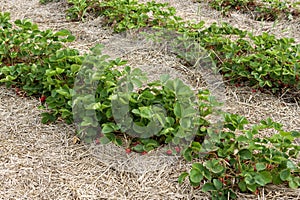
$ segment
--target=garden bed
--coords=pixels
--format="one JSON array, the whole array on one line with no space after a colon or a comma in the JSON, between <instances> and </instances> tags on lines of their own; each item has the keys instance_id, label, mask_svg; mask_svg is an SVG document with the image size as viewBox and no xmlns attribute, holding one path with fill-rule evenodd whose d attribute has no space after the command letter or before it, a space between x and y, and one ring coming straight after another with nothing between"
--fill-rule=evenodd
<instances>
[{"instance_id":1,"label":"garden bed","mask_svg":"<svg viewBox=\"0 0 300 200\"><path fill-rule=\"evenodd\" d=\"M76 144L75 133L75 127L59 122L49 125L40 124L40 115L42 111L37 108L40 104L39 100L18 95L15 91L1 86L0 95L0 188L0 196L5 199L135 199L210 199L208 195L192 187L186 182L180 186L177 182L178 175L182 172L189 169L191 165L179 159L170 165L161 165L161 169L154 171L142 173L124 172L102 162L81 144ZM46 5L39 4L38 0L25 1L18 0L14 1L4 1L0 6L0 11L10 12L12 20L26 18L32 19L41 28L58 30L64 28L68 29L78 38L70 45L84 53L97 43L103 43L107 45L108 52L112 57L120 55L113 50L111 41L116 37L110 29L101 26L101 19L92 17L85 22L71 22L66 20L64 10L68 7L65 2L50 3ZM226 91L226 101L224 110L246 116L251 123L256 123L263 119L270 117L275 121L282 123L287 130L300 130L300 106L296 103L287 103L281 99L270 94L264 94L259 91L254 91L248 87L239 87L227 86ZM208 23L226 21L241 29L252 31L257 34L266 31L280 37L290 36L295 38L296 42L300 42L300 33L299 21L281 21L276 24L269 22L256 22L237 12L232 14L231 17L225 18L218 12L210 8L207 3L198 4L191 1L162 1L168 2L177 9L178 15L188 20L204 20ZM181 71L173 65L181 66L182 65L171 58L163 58L159 53L148 55L141 51L133 51L123 55L123 58L129 61L130 65L134 67L149 65L155 65L157 60L161 60L166 68L172 69L175 76L179 75L184 78ZM295 199L299 198L300 191L288 189L285 185L279 186L269 186L259 191L259 194L238 194L240 199ZM127 36L119 34L120 40ZM121 46L120 50L127 48Z\"/></svg>"}]
</instances>

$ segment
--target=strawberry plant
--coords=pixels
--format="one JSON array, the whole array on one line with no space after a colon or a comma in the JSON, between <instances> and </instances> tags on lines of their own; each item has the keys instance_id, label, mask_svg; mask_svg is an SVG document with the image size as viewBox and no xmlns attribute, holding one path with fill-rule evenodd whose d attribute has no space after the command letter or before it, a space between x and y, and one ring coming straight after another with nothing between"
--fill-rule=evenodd
<instances>
[{"instance_id":1,"label":"strawberry plant","mask_svg":"<svg viewBox=\"0 0 300 200\"><path fill-rule=\"evenodd\" d=\"M147 79L140 69L132 69L127 66L122 72L111 68L117 65L122 65L125 63L119 59L115 60L107 61L107 57L101 55L101 45L94 48L94 55L87 56L82 69L79 74L73 97L73 109L75 121L79 126L79 135L88 143L92 142L98 137L102 143L113 142L120 145L122 133L126 133L131 137L132 143L131 147L134 151L139 152L149 151L161 145L170 143L177 145L190 142L195 135L203 140L208 122L203 118L213 111L209 107L210 103L204 104L204 93L199 93L199 106L195 100L194 92L179 79L170 80L168 76L163 76L158 80L143 86L143 82ZM200 115L198 117L196 107L198 106ZM199 126L204 127L198 132L197 130ZM101 126L101 134L99 131Z\"/></svg>"},{"instance_id":2,"label":"strawberry plant","mask_svg":"<svg viewBox=\"0 0 300 200\"><path fill-rule=\"evenodd\" d=\"M243 126L249 122L243 117L231 114L225 114L225 126L228 130L220 132L218 140L215 144L216 150L208 152L204 155L203 162L197 162L192 164L192 169L188 172L184 172L178 177L181 184L187 176L191 184L195 187L201 185L202 191L211 193L213 199L232 199L236 198L235 192L238 191L254 193L258 188L271 183L278 184L287 183L292 188L298 188L300 185L300 165L293 161L299 154L300 147L294 143L295 139L300 137L300 132L287 132L282 129L282 125L269 119L265 120L249 129L245 129ZM255 136L265 129L272 129L277 132L273 136L261 138Z\"/></svg>"},{"instance_id":3,"label":"strawberry plant","mask_svg":"<svg viewBox=\"0 0 300 200\"><path fill-rule=\"evenodd\" d=\"M75 75L80 68L82 61L82 56L79 56L78 50L65 48L63 44L75 40L68 30L62 30L58 32L54 33L50 30L41 31L36 24L32 24L29 20L16 20L14 29L9 21L10 18L9 13L0 13L0 22L1 26L0 33L0 82L5 83L8 87L13 86L22 89L27 95L44 96L48 108L52 109L52 113L43 113L43 122L53 121L59 116L71 122L70 100L70 91L73 85Z\"/></svg>"},{"instance_id":4,"label":"strawberry plant","mask_svg":"<svg viewBox=\"0 0 300 200\"><path fill-rule=\"evenodd\" d=\"M68 0L70 7L67 11L67 18L70 19L75 20L79 20L84 21L84 17L85 18L87 13L90 12L96 11L93 9L97 7L96 2L98 1L90 0Z\"/></svg>"},{"instance_id":5,"label":"strawberry plant","mask_svg":"<svg viewBox=\"0 0 300 200\"><path fill-rule=\"evenodd\" d=\"M167 4L163 4L152 1L145 4L139 3L135 0L115 0L111 1L105 1L100 4L100 7L105 8L101 14L105 16L108 24L112 25L116 32L124 31L128 29L133 29L133 28L137 29L142 27L151 26L149 27L156 26L165 25L167 20L171 17L173 17L175 12L174 8L166 7ZM151 12L152 18L150 15Z\"/></svg>"}]
</instances>

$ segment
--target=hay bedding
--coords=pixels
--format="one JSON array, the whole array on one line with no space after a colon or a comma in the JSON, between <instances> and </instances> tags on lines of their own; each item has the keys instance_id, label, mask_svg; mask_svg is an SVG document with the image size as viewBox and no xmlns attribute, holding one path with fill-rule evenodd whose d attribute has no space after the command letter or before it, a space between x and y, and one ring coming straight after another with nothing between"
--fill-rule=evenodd
<instances>
[{"instance_id":1,"label":"hay bedding","mask_svg":"<svg viewBox=\"0 0 300 200\"><path fill-rule=\"evenodd\" d=\"M187 182L179 186L176 181L179 173L189 168L189 165L178 159L168 166L161 165L162 168L155 171L140 173L127 172L116 170L111 165L99 161L95 155L91 155L90 151L82 145L74 144L72 140L75 130L73 126L68 126L60 122L50 125L44 125L40 123L40 115L41 111L37 109L39 102L35 99L18 97L13 91L0 86L0 199L7 199L209 199L207 195L190 187ZM66 2L52 3L45 6L39 5L38 0L1 0L0 11L10 11L13 20L17 19L30 18L43 29L50 28L56 30L67 27L78 39L70 45L85 52L92 46L97 43L106 41L108 48L110 39L114 37L111 31L100 26L101 19L91 19L85 23L69 22L65 20L64 10L66 6ZM299 130L300 118L298 105L284 103L282 100L266 94L252 93L250 88L235 88L227 87L226 110L245 115L251 122L255 122L266 117L270 117L284 124L285 128ZM299 43L299 26L297 22L292 23L280 22L274 29L270 23L258 24L236 13L230 18L221 19L232 23L236 26L250 30L255 30L259 33L266 30L280 36L294 36ZM220 15L208 7L206 3L202 3L200 7L190 1L182 1L160 0L160 2L170 2L172 6L177 8L179 15L187 19L202 20L211 22L220 21ZM246 194L239 194L239 199L300 199L300 190L291 190L285 187L268 186L257 196ZM149 59L147 65L154 65L153 58L148 58L143 51L132 51L132 53L123 55L131 64L139 66L147 66L140 58ZM162 60L167 69L188 82L189 80L179 69L180 63L167 57ZM119 51L112 44L109 49L113 57ZM154 58L161 59L161 55L154 54ZM283 34L284 29L290 30Z\"/></svg>"}]
</instances>

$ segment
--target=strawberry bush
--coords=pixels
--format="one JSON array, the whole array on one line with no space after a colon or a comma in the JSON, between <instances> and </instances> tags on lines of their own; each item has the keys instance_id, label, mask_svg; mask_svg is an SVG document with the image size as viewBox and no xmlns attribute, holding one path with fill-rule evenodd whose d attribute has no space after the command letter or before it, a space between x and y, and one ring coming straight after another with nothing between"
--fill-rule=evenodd
<instances>
[{"instance_id":1,"label":"strawberry bush","mask_svg":"<svg viewBox=\"0 0 300 200\"><path fill-rule=\"evenodd\" d=\"M294 162L291 158L296 158L299 152L300 147L294 143L295 139L300 137L300 133L295 131L289 132L284 131L281 124L274 122L270 119L261 121L260 124L254 125L249 129L245 129L244 125L248 124L248 120L241 116L230 114L226 114L224 127L228 129L221 132L215 140L215 150L209 152L202 157L203 162L196 162L192 164L192 169L188 172L183 172L179 177L180 184L187 176L190 182L193 186L197 186L201 185L202 191L211 193L213 199L227 199L228 195L232 199L236 198L235 191L250 192L255 193L258 188L271 183L277 185L286 182L288 186L297 189L300 185L300 165ZM265 129L272 129L278 133L270 137L265 137L261 138L256 136Z\"/></svg>"},{"instance_id":2,"label":"strawberry bush","mask_svg":"<svg viewBox=\"0 0 300 200\"><path fill-rule=\"evenodd\" d=\"M54 33L50 30L40 31L37 25L32 23L28 20L16 20L14 24L16 27L15 29L9 21L10 17L9 13L0 13L0 23L1 27L0 31L0 82L4 83L9 87L11 86L22 89L27 95L32 95L40 97L46 102L47 108L51 109L51 113L43 113L43 122L55 121L59 117L61 117L71 124L72 119L71 108L71 96L70 92L74 82L74 78L81 65L83 57L79 55L78 51L74 49L65 48L63 43L72 42L75 38L68 30L64 30Z\"/></svg>"},{"instance_id":3,"label":"strawberry bush","mask_svg":"<svg viewBox=\"0 0 300 200\"><path fill-rule=\"evenodd\" d=\"M80 128L79 134L88 144L97 139L102 143L113 142L121 146L121 139L124 132L130 135L131 145L135 143L140 143L137 145L131 146L133 151L140 152L150 151L161 145L171 143L176 146L189 143L194 136L202 141L206 133L206 128L209 124L205 117L213 112L212 108L215 102L207 97L207 92L204 91L197 94L198 100L198 104L193 91L179 79L172 80L166 75L161 76L159 80L143 85L148 77L138 68L132 69L127 65L122 72L114 68L118 66L126 63L120 59L114 60L106 60L106 56L101 55L102 46L96 46L93 50L93 54L87 56L82 69L78 75L78 79L75 85L73 107L76 122ZM196 106L200 115L196 115L197 112ZM100 135L98 127L102 130Z\"/></svg>"}]
</instances>

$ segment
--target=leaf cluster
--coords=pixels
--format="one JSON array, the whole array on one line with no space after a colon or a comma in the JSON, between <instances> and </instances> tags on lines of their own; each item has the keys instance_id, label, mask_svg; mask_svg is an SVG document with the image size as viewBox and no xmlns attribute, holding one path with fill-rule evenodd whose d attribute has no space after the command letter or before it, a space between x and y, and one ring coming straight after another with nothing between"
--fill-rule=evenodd
<instances>
[{"instance_id":1,"label":"leaf cluster","mask_svg":"<svg viewBox=\"0 0 300 200\"><path fill-rule=\"evenodd\" d=\"M29 20L17 20L14 22L15 28L9 21L10 17L9 13L0 13L0 82L5 83L8 87L12 87L23 90L26 95L42 96L46 96L47 108L51 109L51 113L44 113L42 122L55 121L60 116L70 123L72 115L70 109L71 91L76 73L80 69L83 57L79 56L79 52L74 49L65 48L63 43L71 42L76 38L67 30L62 30L54 33L50 30L41 31L36 24L31 23Z\"/></svg>"},{"instance_id":2,"label":"leaf cluster","mask_svg":"<svg viewBox=\"0 0 300 200\"><path fill-rule=\"evenodd\" d=\"M256 88L262 91L267 90L279 95L288 94L293 98L289 99L297 99L297 93L299 86L300 44L296 44L293 38L277 38L273 35L266 33L259 35L254 35L249 32L240 30L225 23L218 25L215 23L205 28L205 22L193 23L188 21L184 21L179 17L176 16L176 10L166 4L162 4L154 2L143 3L139 3L135 0L118 0L97 2L84 0L69 0L72 6L69 11L79 18L84 18L83 13L88 10L98 15L103 15L105 24L113 27L115 32L119 32L134 29L140 29L144 27L153 27L167 29L182 33L195 40L203 47L210 52L211 56L215 61L219 70L224 76L226 80L237 85L248 85ZM225 6L239 6L260 8L254 5L258 4L252 0L240 1L225 1L211 1L216 4ZM276 7L281 8L290 7L288 3L285 4L280 1L265 1ZM80 8L81 3L84 8ZM270 11L272 14L277 12ZM76 12L71 11L73 8Z\"/></svg>"},{"instance_id":3,"label":"leaf cluster","mask_svg":"<svg viewBox=\"0 0 300 200\"><path fill-rule=\"evenodd\" d=\"M243 128L249 123L244 117L232 114L226 114L224 127L227 128L227 131L222 131L215 142L215 150L204 153L203 162L199 162L193 163L190 171L182 173L179 177L179 182L182 183L187 176L191 184L196 187L201 186L202 191L211 193L213 199L227 199L229 195L231 200L237 197L235 191L250 192L255 193L259 187L262 187L268 184L280 184L287 183L290 187L295 189L300 186L300 165L293 161L299 154L300 147L295 144L295 139L300 137L300 132L287 132L283 130L281 124L274 122L270 119L264 120L248 129ZM270 137L259 137L258 134L265 130L272 130L276 133Z\"/></svg>"},{"instance_id":4,"label":"leaf cluster","mask_svg":"<svg viewBox=\"0 0 300 200\"><path fill-rule=\"evenodd\" d=\"M203 139L206 131L204 127L209 124L205 117L211 113L214 101L209 99L207 92L202 92L198 94L198 102L193 91L179 79L172 80L166 75L161 76L159 80L147 84L143 84L147 79L146 75L138 68L132 69L128 66L120 71L114 68L120 65L124 65L126 62L119 59L108 61L106 56L101 55L102 46L96 46L93 50L93 54L86 57L81 70L78 76L78 83L75 84L73 107L76 122L80 128L79 135L88 143L94 142L96 138L103 143L113 142L121 146L122 133L127 133L131 141L130 148L137 152L147 152L161 145L168 144L176 145L189 144L195 136ZM102 127L100 135L98 127Z\"/></svg>"},{"instance_id":5,"label":"leaf cluster","mask_svg":"<svg viewBox=\"0 0 300 200\"><path fill-rule=\"evenodd\" d=\"M300 10L297 6L297 4L289 1L275 0L265 0L261 1L251 0L209 0L210 5L215 9L222 12L225 15L229 15L231 10L235 10L244 13L251 14L255 20L262 21L274 21L278 19L283 18L291 20L300 16Z\"/></svg>"}]
</instances>

